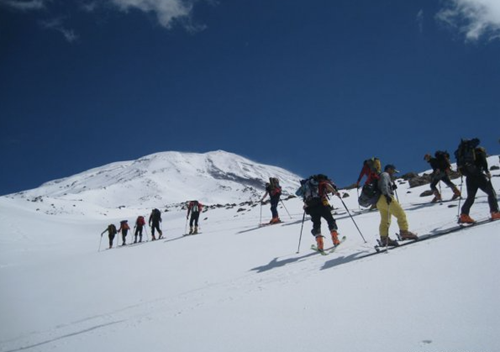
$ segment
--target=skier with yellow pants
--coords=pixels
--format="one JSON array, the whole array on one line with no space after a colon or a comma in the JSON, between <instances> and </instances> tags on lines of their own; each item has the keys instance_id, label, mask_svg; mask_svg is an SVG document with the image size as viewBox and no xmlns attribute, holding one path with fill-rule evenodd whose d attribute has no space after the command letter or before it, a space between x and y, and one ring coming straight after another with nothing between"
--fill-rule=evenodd
<instances>
[{"instance_id":1,"label":"skier with yellow pants","mask_svg":"<svg viewBox=\"0 0 500 352\"><path fill-rule=\"evenodd\" d=\"M397 221L400 232L400 236L402 240L411 239L418 239L418 237L413 233L409 231L409 227L406 215L403 209L394 196L394 191L396 187L392 180L392 176L398 172L394 165L389 164L385 166L384 171L380 176L379 184L378 184L381 195L377 203L377 208L379 211L381 216L381 220L379 228L379 232L382 245L387 246L397 246L398 242L389 238L389 229L391 222L391 216L397 217Z\"/></svg>"}]
</instances>

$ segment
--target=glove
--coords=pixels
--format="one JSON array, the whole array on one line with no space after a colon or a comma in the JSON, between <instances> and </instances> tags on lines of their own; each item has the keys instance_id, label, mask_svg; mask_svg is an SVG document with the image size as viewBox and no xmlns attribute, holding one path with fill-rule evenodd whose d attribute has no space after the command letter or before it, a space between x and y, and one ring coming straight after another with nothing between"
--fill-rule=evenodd
<instances>
[{"instance_id":1,"label":"glove","mask_svg":"<svg viewBox=\"0 0 500 352\"><path fill-rule=\"evenodd\" d=\"M392 185L392 189L395 190L398 188L396 184L395 183Z\"/></svg>"},{"instance_id":2,"label":"glove","mask_svg":"<svg viewBox=\"0 0 500 352\"><path fill-rule=\"evenodd\" d=\"M386 200L388 205L390 205L392 201L392 197L388 195L385 195Z\"/></svg>"}]
</instances>

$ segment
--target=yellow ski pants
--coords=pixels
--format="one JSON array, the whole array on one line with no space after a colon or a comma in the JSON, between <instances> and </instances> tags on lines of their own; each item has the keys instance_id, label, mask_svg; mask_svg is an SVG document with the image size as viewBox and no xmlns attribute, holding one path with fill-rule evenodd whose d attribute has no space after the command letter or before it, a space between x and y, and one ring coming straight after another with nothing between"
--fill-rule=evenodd
<instances>
[{"instance_id":1,"label":"yellow ski pants","mask_svg":"<svg viewBox=\"0 0 500 352\"><path fill-rule=\"evenodd\" d=\"M404 211L398 202L392 196L392 201L389 206L387 202L386 197L382 195L379 199L377 203L377 208L379 211L381 216L381 220L379 228L379 232L380 236L384 237L389 235L389 229L391 222L391 215L395 216L400 230L407 231L409 227L406 215Z\"/></svg>"}]
</instances>

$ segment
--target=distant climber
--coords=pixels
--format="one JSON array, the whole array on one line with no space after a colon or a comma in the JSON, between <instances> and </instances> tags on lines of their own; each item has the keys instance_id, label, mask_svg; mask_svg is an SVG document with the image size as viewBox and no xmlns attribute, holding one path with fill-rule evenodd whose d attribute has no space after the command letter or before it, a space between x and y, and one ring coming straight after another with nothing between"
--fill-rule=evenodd
<instances>
[{"instance_id":1,"label":"distant climber","mask_svg":"<svg viewBox=\"0 0 500 352\"><path fill-rule=\"evenodd\" d=\"M120 222L120 227L118 230L119 234L121 231L122 237L122 245L126 245L126 237L130 228L127 220L124 220Z\"/></svg>"},{"instance_id":2,"label":"distant climber","mask_svg":"<svg viewBox=\"0 0 500 352\"><path fill-rule=\"evenodd\" d=\"M151 229L152 241L156 240L155 234L155 230L157 231L159 235L158 239L164 238L162 232L160 228L160 225L162 221L161 214L160 210L159 210L155 208L152 211L148 222Z\"/></svg>"},{"instance_id":3,"label":"distant climber","mask_svg":"<svg viewBox=\"0 0 500 352\"><path fill-rule=\"evenodd\" d=\"M191 214L190 223L189 222L190 229L189 234L198 234L198 225L200 213L202 212L203 206L199 201L195 200L189 202L188 206L186 219L188 219Z\"/></svg>"},{"instance_id":4,"label":"distant climber","mask_svg":"<svg viewBox=\"0 0 500 352\"><path fill-rule=\"evenodd\" d=\"M271 208L272 218L269 223L272 224L281 223L277 209L280 199L282 190L278 179L279 178L271 177L269 179L269 183L266 183L266 192L262 198L260 203L263 203L268 194L270 197L270 202Z\"/></svg>"},{"instance_id":5,"label":"distant climber","mask_svg":"<svg viewBox=\"0 0 500 352\"><path fill-rule=\"evenodd\" d=\"M117 230L115 225L114 224L110 224L101 234L101 238L102 237L104 233L108 232L109 242L109 248L110 250L113 246L113 242L116 234L117 234Z\"/></svg>"},{"instance_id":6,"label":"distant climber","mask_svg":"<svg viewBox=\"0 0 500 352\"><path fill-rule=\"evenodd\" d=\"M442 181L453 190L453 195L451 201L461 197L461 193L455 185L449 178L449 172L451 171L451 167L449 159L449 154L445 151L437 151L434 158L429 154L424 155L424 159L429 163L433 170L432 176L432 181L430 187L434 195L434 199L430 202L434 203L438 202L442 200L441 194L438 190L436 186L440 181Z\"/></svg>"},{"instance_id":7,"label":"distant climber","mask_svg":"<svg viewBox=\"0 0 500 352\"><path fill-rule=\"evenodd\" d=\"M138 243L137 238L139 235L139 242L142 242L143 228L146 225L145 220L143 216L138 216L138 217L134 226L135 230L134 235L134 243Z\"/></svg>"}]
</instances>

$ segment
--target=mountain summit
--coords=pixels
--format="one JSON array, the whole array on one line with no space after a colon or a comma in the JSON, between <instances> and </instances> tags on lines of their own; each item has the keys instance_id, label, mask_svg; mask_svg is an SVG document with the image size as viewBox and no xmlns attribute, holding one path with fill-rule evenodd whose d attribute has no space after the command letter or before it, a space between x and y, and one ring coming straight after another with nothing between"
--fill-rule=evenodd
<instances>
[{"instance_id":1,"label":"mountain summit","mask_svg":"<svg viewBox=\"0 0 500 352\"><path fill-rule=\"evenodd\" d=\"M41 200L45 197L69 201L82 201L107 208L123 206L130 207L153 207L182 202L195 198L206 204L227 203L254 200L263 195L265 182L271 177L278 177L285 193L294 193L298 186L300 177L279 167L261 164L235 154L219 150L202 154L177 152L170 151L152 154L133 161L117 162L99 167L68 177L48 182L35 189L18 193L11 196L26 198L30 200Z\"/></svg>"}]
</instances>

